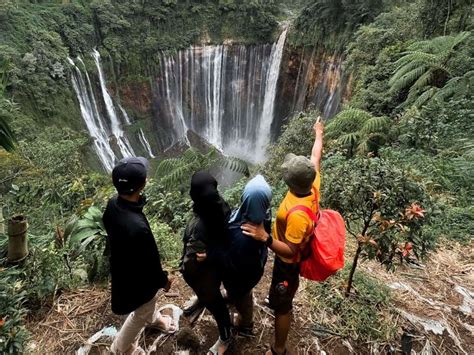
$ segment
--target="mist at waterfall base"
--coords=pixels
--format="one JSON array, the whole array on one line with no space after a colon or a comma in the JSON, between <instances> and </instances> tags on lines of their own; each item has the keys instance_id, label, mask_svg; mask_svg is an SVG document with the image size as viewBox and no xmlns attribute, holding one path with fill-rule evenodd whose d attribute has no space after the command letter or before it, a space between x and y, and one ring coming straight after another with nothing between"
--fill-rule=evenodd
<instances>
[{"instance_id":1,"label":"mist at waterfall base","mask_svg":"<svg viewBox=\"0 0 474 355\"><path fill-rule=\"evenodd\" d=\"M80 107L83 120L93 143L93 147L104 170L110 171L118 159L140 153L154 159L153 146L163 153L175 146L189 145L188 131L192 131L227 155L238 157L253 163L260 163L266 160L266 148L272 141L281 125L282 116L279 108L282 103L274 100L287 101L291 111L300 111L311 104L316 104L324 114L333 113L339 105L340 97L338 91L339 79L334 81L332 72L340 73L340 67L333 64L320 68L329 75L322 75L323 80L314 87L308 104L309 82L315 69L311 67L313 55L308 59L303 51L296 81L289 99L281 100L282 88L279 83L284 72L282 65L287 30L285 29L275 44L257 45L228 45L196 46L170 54L161 51L158 69L152 77L151 90L153 109L150 113L150 130L123 128L134 124L121 104L117 93L109 92L99 52L95 50L90 55L95 64L95 72L91 73L99 82L93 82L81 58L69 59L71 66L71 81Z\"/></svg>"}]
</instances>

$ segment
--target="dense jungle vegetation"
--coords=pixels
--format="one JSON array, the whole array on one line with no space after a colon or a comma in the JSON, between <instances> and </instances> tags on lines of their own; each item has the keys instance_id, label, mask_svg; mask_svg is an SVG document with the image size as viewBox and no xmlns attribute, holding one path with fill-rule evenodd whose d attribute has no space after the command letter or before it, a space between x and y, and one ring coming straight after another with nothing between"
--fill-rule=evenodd
<instances>
[{"instance_id":1,"label":"dense jungle vegetation","mask_svg":"<svg viewBox=\"0 0 474 355\"><path fill-rule=\"evenodd\" d=\"M351 94L342 111L326 124L321 206L338 210L344 215L356 250L354 268L359 257L375 259L388 268L396 269L401 248L411 242L414 257L421 258L438 245L457 241L466 243L472 240L474 228L474 104L472 98L474 75L472 2L468 0L385 0L300 0L301 10L289 1L228 0L212 1L145 0L19 1L6 0L0 3L0 143L5 149L0 149L0 205L5 219L19 212L27 215L30 223L30 257L19 267L0 267L0 353L16 353L24 350L29 336L23 324L27 312L37 312L62 290L90 283L107 283L107 262L101 212L107 200L114 192L109 177L92 169L87 153L90 140L72 116L80 117L68 79L66 58L98 48L122 76L116 80L138 79L146 66L156 61L157 50L175 50L199 42L219 43L228 38L243 43L273 42L278 30L278 20L285 19L291 11L298 11L290 29L289 44L292 48L315 47L344 56L344 74L350 76ZM193 171L218 165L221 159L212 152L200 152L191 149L175 161L171 170L156 165L146 189L150 202L145 208L162 255L170 267L176 266L181 250L181 232L192 211L187 186ZM390 340L394 332L377 316L388 303L388 291L361 274L355 278L362 301L330 298L322 306L334 312L349 312L357 327L339 323L330 325L361 341ZM283 129L266 164L250 167L250 174L263 173L273 186L273 206L277 207L287 190L278 170L285 153L309 154L313 140L312 126L318 113L312 110L295 115ZM247 177L223 192L235 208ZM383 332L369 331L360 325L366 311L370 322L379 322ZM0 253L5 258L7 238L1 236ZM323 294L328 284L316 285L311 292ZM347 278L351 266L349 262L341 277ZM343 302L355 302L349 307L342 307Z\"/></svg>"}]
</instances>

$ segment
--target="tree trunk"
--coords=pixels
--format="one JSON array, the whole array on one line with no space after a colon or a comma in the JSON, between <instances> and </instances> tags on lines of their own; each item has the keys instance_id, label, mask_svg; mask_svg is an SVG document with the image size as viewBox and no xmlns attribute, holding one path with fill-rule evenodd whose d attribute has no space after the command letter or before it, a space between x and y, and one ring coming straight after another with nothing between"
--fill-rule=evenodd
<instances>
[{"instance_id":1,"label":"tree trunk","mask_svg":"<svg viewBox=\"0 0 474 355\"><path fill-rule=\"evenodd\" d=\"M9 238L8 243L8 251L7 258L9 262L18 262L24 259L28 254L27 234L28 226L27 220L25 216L21 215L18 215L11 218L8 222L8 234Z\"/></svg>"},{"instance_id":2,"label":"tree trunk","mask_svg":"<svg viewBox=\"0 0 474 355\"><path fill-rule=\"evenodd\" d=\"M345 297L348 297L350 293L352 287L353 279L356 267L357 267L358 259L362 249L362 247L361 243L358 243L358 247L355 255L349 277L348 282L347 288L345 293Z\"/></svg>"},{"instance_id":3,"label":"tree trunk","mask_svg":"<svg viewBox=\"0 0 474 355\"><path fill-rule=\"evenodd\" d=\"M5 227L4 223L3 210L1 205L0 208L0 234L5 234Z\"/></svg>"}]
</instances>

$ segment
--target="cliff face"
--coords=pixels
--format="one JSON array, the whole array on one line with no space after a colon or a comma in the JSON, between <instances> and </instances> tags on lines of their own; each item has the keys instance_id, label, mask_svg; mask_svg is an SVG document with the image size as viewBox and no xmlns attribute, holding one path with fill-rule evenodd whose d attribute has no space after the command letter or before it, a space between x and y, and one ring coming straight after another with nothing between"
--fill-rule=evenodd
<instances>
[{"instance_id":1,"label":"cliff face","mask_svg":"<svg viewBox=\"0 0 474 355\"><path fill-rule=\"evenodd\" d=\"M290 118L292 114L310 109L317 109L324 119L329 119L339 111L343 102L347 101L350 96L350 76L344 75L342 68L343 56L336 54L328 54L324 50L312 47L287 47L285 53L280 74L279 90L278 95L274 132L278 133L283 122Z\"/></svg>"}]
</instances>

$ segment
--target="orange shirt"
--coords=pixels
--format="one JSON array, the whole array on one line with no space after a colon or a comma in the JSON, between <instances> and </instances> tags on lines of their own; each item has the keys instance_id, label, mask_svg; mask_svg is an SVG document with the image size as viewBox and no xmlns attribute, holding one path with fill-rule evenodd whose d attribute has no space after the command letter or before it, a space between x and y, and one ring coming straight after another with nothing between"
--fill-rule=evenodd
<instances>
[{"instance_id":1,"label":"orange shirt","mask_svg":"<svg viewBox=\"0 0 474 355\"><path fill-rule=\"evenodd\" d=\"M287 241L297 245L301 245L300 250L304 250L305 247L313 231L313 222L305 212L301 211L295 211L287 218L288 211L295 206L300 205L306 206L312 209L312 211L318 213L320 194L320 173L317 172L316 177L313 183L313 187L316 191L312 190L311 195L304 197L299 197L288 191L288 192L280 205L276 215L276 220L273 227L273 238L283 242ZM288 263L296 263L300 261L301 257L300 252L294 259L289 259L278 256L282 261Z\"/></svg>"}]
</instances>

